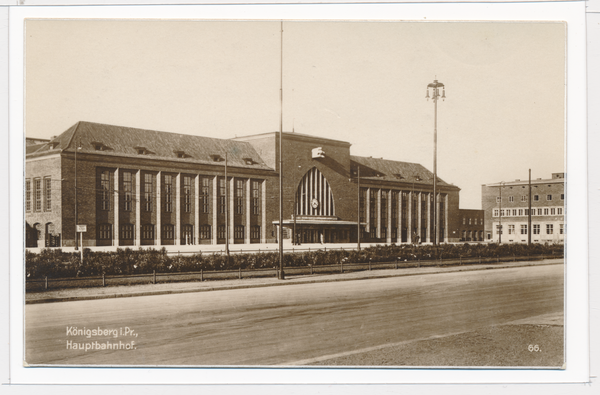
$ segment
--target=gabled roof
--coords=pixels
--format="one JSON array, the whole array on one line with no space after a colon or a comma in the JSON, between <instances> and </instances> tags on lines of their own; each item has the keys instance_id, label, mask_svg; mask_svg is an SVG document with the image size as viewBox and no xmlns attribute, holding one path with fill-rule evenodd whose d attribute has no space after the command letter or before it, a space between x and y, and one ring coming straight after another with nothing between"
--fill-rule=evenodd
<instances>
[{"instance_id":1,"label":"gabled roof","mask_svg":"<svg viewBox=\"0 0 600 395\"><path fill-rule=\"evenodd\" d=\"M414 163L395 161L377 158L355 156L351 155L351 169L354 176L358 166L360 166L360 178L368 180L407 183L418 185L433 185L433 173L420 164ZM448 187L459 188L442 180L438 177L438 185Z\"/></svg>"},{"instance_id":2,"label":"gabled roof","mask_svg":"<svg viewBox=\"0 0 600 395\"><path fill-rule=\"evenodd\" d=\"M35 151L35 155L56 150L68 152L73 152L77 146L81 147L78 152L98 154L102 155L135 157L153 159L164 159L194 163L217 165L225 165L223 160L215 161L215 154L223 158L227 152L229 166L257 169L273 170L267 166L251 144L247 142L225 139L220 139L125 127L81 121L74 125L41 148ZM251 165L247 159L252 159Z\"/></svg>"}]
</instances>

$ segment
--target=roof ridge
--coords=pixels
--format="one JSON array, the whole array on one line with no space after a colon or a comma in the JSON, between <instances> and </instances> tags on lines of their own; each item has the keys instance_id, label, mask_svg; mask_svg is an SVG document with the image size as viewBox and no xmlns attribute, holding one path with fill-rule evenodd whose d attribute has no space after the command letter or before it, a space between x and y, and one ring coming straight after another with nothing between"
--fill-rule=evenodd
<instances>
[{"instance_id":1,"label":"roof ridge","mask_svg":"<svg viewBox=\"0 0 600 395\"><path fill-rule=\"evenodd\" d=\"M63 150L64 150L68 149L82 121L79 121L70 128L69 129L73 128L73 132L66 146Z\"/></svg>"}]
</instances>

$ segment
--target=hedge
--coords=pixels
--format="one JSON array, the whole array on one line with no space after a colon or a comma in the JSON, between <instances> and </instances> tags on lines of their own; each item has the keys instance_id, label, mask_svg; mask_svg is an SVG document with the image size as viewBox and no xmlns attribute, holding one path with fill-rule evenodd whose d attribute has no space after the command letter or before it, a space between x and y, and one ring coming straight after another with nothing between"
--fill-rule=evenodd
<instances>
[{"instance_id":1,"label":"hedge","mask_svg":"<svg viewBox=\"0 0 600 395\"><path fill-rule=\"evenodd\" d=\"M241 269L246 270L272 268L279 266L278 252L260 253L243 253L231 255L228 265L226 255L218 254L168 255L166 250L144 249L134 250L129 248L119 249L115 252L92 251L86 248L82 264L79 252L64 252L60 249L43 249L39 254L26 251L25 264L27 279L82 277L108 275L150 274L154 271L161 273L231 270ZM289 267L313 266L338 264L343 260L350 263L385 262L393 261L397 258L402 261L462 258L544 255L563 255L563 244L466 244L448 244L440 246L422 245L390 245L369 247L359 250L340 250L299 252L293 253L286 252L284 256L284 266Z\"/></svg>"}]
</instances>

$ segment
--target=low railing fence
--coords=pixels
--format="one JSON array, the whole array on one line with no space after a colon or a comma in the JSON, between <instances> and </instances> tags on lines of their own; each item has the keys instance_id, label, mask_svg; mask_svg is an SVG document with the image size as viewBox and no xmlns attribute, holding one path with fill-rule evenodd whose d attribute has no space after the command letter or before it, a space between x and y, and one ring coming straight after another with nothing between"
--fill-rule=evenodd
<instances>
[{"instance_id":1,"label":"low railing fence","mask_svg":"<svg viewBox=\"0 0 600 395\"><path fill-rule=\"evenodd\" d=\"M51 289L81 288L88 287L104 287L108 285L128 285L185 282L254 278L278 277L278 268L242 269L241 267L235 270L221 270L159 273L155 272L125 275L109 275L63 278L51 278L47 276L41 279L26 279L26 292L33 292ZM352 263L342 260L339 264L325 265L291 266L283 268L287 277L321 274L344 273L369 270L396 269L424 267L500 263L522 261L537 261L549 258L564 258L563 254L545 255L479 257L429 259L425 260L418 259L410 260L396 259L391 261L381 262Z\"/></svg>"}]
</instances>

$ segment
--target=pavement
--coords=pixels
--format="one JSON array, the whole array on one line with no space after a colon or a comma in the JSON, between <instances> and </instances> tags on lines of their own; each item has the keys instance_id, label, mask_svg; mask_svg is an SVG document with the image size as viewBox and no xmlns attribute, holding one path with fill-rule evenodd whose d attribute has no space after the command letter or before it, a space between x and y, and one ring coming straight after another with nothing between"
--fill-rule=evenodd
<instances>
[{"instance_id":1,"label":"pavement","mask_svg":"<svg viewBox=\"0 0 600 395\"><path fill-rule=\"evenodd\" d=\"M561 258L536 261L526 261L449 266L439 267L421 267L350 272L350 273L304 275L296 276L286 276L286 280L280 280L276 278L250 278L238 280L222 280L181 283L167 283L118 286L56 290L41 292L26 293L26 304L32 304L88 300L171 294L203 292L250 288L268 287L301 284L364 280L368 279L410 276L468 271L487 270L493 270L529 266L538 266L563 264L565 260Z\"/></svg>"}]
</instances>

